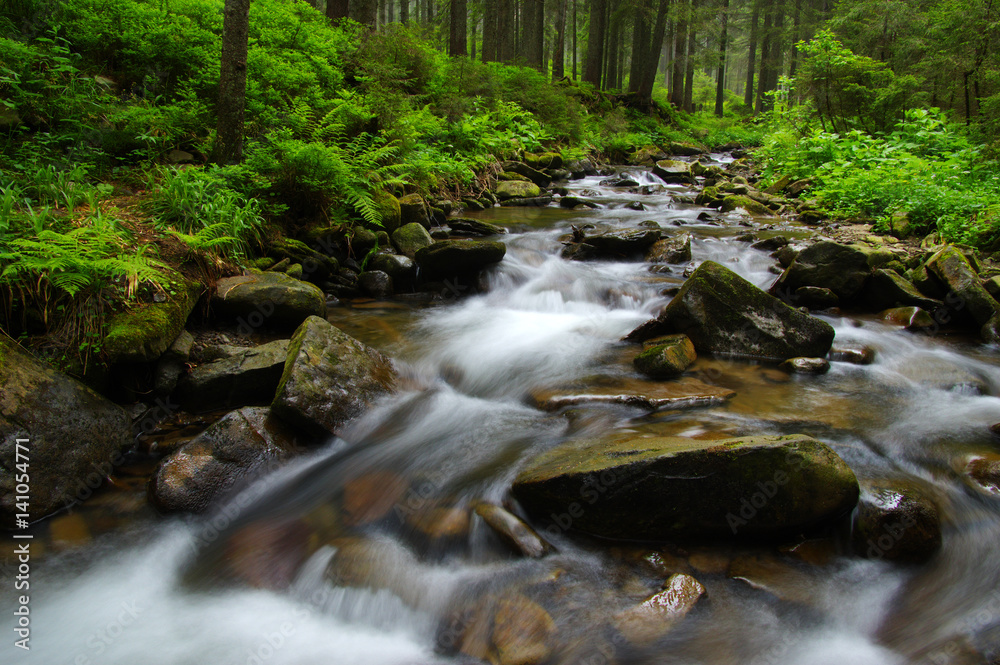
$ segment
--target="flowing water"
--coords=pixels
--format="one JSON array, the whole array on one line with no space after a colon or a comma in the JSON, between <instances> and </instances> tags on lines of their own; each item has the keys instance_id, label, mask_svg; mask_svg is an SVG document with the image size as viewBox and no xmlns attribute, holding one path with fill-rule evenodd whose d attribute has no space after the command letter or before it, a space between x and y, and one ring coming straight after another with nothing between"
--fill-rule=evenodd
<instances>
[{"instance_id":1,"label":"flowing water","mask_svg":"<svg viewBox=\"0 0 1000 665\"><path fill-rule=\"evenodd\" d=\"M1000 420L1000 369L996 352L949 335L915 336L863 318L829 317L840 343L864 344L876 350L876 362L863 366L839 362L824 376L785 376L762 364L701 358L689 372L738 394L722 407L652 412L626 407L579 407L551 413L533 407L530 396L542 389L628 377L634 351L617 340L657 312L684 278L682 265L653 272L643 262L575 262L561 259L561 240L573 225L612 230L654 219L663 229L692 232L694 260L718 260L764 289L773 280L772 259L735 238L746 231L803 238L809 231L782 221L723 216L675 200L684 187L655 187L656 178L635 168L632 175L655 190L644 195L602 188L595 177L571 185L602 203L600 210L502 208L480 216L509 228L507 257L489 273L484 293L466 296L467 284L450 284L432 306L371 303L335 308L330 321L399 360L407 389L379 404L342 437L251 484L216 515L194 519L137 519L73 550L45 555L33 571L33 651L12 653L4 662L178 665L479 662L456 651L489 607L507 594L531 598L549 613L556 629L550 663L964 663L973 648L988 651L1000 644L1000 500L960 474L965 456L998 450L987 427ZM564 440L618 429L708 438L758 433L807 433L829 443L861 477L910 478L929 488L941 506L943 549L927 564L909 566L853 555L844 529L774 546L681 543L653 546L600 543L536 523L558 551L541 559L515 558L469 509L479 500L503 504L520 464ZM708 599L659 641L645 647L623 641L610 626L613 615L647 598L674 571L691 573L705 585ZM624 207L640 200L644 212Z\"/></svg>"}]
</instances>

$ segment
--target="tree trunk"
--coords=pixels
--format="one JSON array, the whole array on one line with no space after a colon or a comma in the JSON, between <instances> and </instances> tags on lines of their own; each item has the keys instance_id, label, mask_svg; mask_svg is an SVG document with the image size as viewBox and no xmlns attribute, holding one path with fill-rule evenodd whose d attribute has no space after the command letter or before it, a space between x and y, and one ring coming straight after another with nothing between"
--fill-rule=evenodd
<instances>
[{"instance_id":1,"label":"tree trunk","mask_svg":"<svg viewBox=\"0 0 1000 665\"><path fill-rule=\"evenodd\" d=\"M765 103L765 93L769 91L769 85L771 74L772 60L771 56L772 38L772 21L771 2L768 0L764 6L764 23L761 37L760 60L760 73L757 87L755 113L759 114L767 109L769 105Z\"/></svg>"},{"instance_id":2,"label":"tree trunk","mask_svg":"<svg viewBox=\"0 0 1000 665\"><path fill-rule=\"evenodd\" d=\"M606 31L605 18L606 0L590 0L590 22L587 45L587 54L584 64L583 81L590 83L599 88L601 84L601 79Z\"/></svg>"},{"instance_id":3,"label":"tree trunk","mask_svg":"<svg viewBox=\"0 0 1000 665\"><path fill-rule=\"evenodd\" d=\"M410 6L410 0L401 0L400 5L400 13L399 11L400 22L404 24L408 24L410 19L410 14L409 10Z\"/></svg>"},{"instance_id":4,"label":"tree trunk","mask_svg":"<svg viewBox=\"0 0 1000 665\"><path fill-rule=\"evenodd\" d=\"M565 76L565 46L566 16L568 0L561 0L557 6L556 29L556 42L553 49L552 66L552 77L554 81L562 80Z\"/></svg>"},{"instance_id":5,"label":"tree trunk","mask_svg":"<svg viewBox=\"0 0 1000 665\"><path fill-rule=\"evenodd\" d=\"M525 0L522 20L524 41L523 51L527 65L541 71L543 67L544 19L544 0Z\"/></svg>"},{"instance_id":6,"label":"tree trunk","mask_svg":"<svg viewBox=\"0 0 1000 665\"><path fill-rule=\"evenodd\" d=\"M250 0L226 0L224 10L219 95L217 106L217 133L213 161L223 165L239 163L243 161L243 141L247 70L248 38Z\"/></svg>"},{"instance_id":7,"label":"tree trunk","mask_svg":"<svg viewBox=\"0 0 1000 665\"><path fill-rule=\"evenodd\" d=\"M494 62L499 61L499 11L498 2L494 1L485 2L483 24L483 37L482 58L483 62Z\"/></svg>"},{"instance_id":8,"label":"tree trunk","mask_svg":"<svg viewBox=\"0 0 1000 665\"><path fill-rule=\"evenodd\" d=\"M693 99L693 84L695 69L696 33L693 23L689 23L689 30L685 60L684 109L690 112L694 112Z\"/></svg>"},{"instance_id":9,"label":"tree trunk","mask_svg":"<svg viewBox=\"0 0 1000 665\"><path fill-rule=\"evenodd\" d=\"M479 17L475 15L471 22L470 47L470 60L475 61L477 58L477 45L478 35Z\"/></svg>"},{"instance_id":10,"label":"tree trunk","mask_svg":"<svg viewBox=\"0 0 1000 665\"><path fill-rule=\"evenodd\" d=\"M629 75L629 93L637 93L641 87L642 75L647 60L650 56L650 34L649 25L652 6L652 0L640 0L634 16L633 25L632 51Z\"/></svg>"},{"instance_id":11,"label":"tree trunk","mask_svg":"<svg viewBox=\"0 0 1000 665\"><path fill-rule=\"evenodd\" d=\"M578 25L577 4L578 0L572 0L573 4L573 18L572 41L573 56L572 59L572 77L575 82L578 77Z\"/></svg>"},{"instance_id":12,"label":"tree trunk","mask_svg":"<svg viewBox=\"0 0 1000 665\"><path fill-rule=\"evenodd\" d=\"M655 24L653 29L652 40L649 47L646 51L647 55L642 73L642 77L638 92L639 98L645 103L651 102L652 92L655 83L658 66L666 32L668 10L671 0L660 0Z\"/></svg>"},{"instance_id":13,"label":"tree trunk","mask_svg":"<svg viewBox=\"0 0 1000 665\"><path fill-rule=\"evenodd\" d=\"M760 0L752 0L753 4L749 37L749 46L746 83L744 94L744 103L747 108L753 110L754 94L754 82L756 57L758 36L759 10Z\"/></svg>"},{"instance_id":14,"label":"tree trunk","mask_svg":"<svg viewBox=\"0 0 1000 665\"><path fill-rule=\"evenodd\" d=\"M687 15L687 0L682 0L675 29L674 50L674 59L672 65L672 78L670 94L670 102L676 108L681 110L684 106L684 80L686 72L685 59L688 29Z\"/></svg>"},{"instance_id":15,"label":"tree trunk","mask_svg":"<svg viewBox=\"0 0 1000 665\"><path fill-rule=\"evenodd\" d=\"M364 25L374 28L376 27L378 6L377 0L351 0L351 18Z\"/></svg>"},{"instance_id":16,"label":"tree trunk","mask_svg":"<svg viewBox=\"0 0 1000 665\"><path fill-rule=\"evenodd\" d=\"M451 0L449 32L450 37L449 44L449 54L453 57L459 56L464 57L468 56L467 13L467 0Z\"/></svg>"},{"instance_id":17,"label":"tree trunk","mask_svg":"<svg viewBox=\"0 0 1000 665\"><path fill-rule=\"evenodd\" d=\"M349 0L327 0L326 15L330 20L334 20L346 18L349 16Z\"/></svg>"},{"instance_id":18,"label":"tree trunk","mask_svg":"<svg viewBox=\"0 0 1000 665\"><path fill-rule=\"evenodd\" d=\"M617 75L619 58L618 56L620 32L617 25L610 21L610 15L608 19L608 42L605 55L605 66L604 89L613 89L617 87ZM607 14L611 15L611 9L609 5Z\"/></svg>"},{"instance_id":19,"label":"tree trunk","mask_svg":"<svg viewBox=\"0 0 1000 665\"><path fill-rule=\"evenodd\" d=\"M724 114L724 96L726 72L726 64L728 40L728 19L730 0L723 0L721 22L721 29L719 51L719 60L717 74L715 108L715 115L721 118Z\"/></svg>"},{"instance_id":20,"label":"tree trunk","mask_svg":"<svg viewBox=\"0 0 1000 665\"><path fill-rule=\"evenodd\" d=\"M498 59L505 63L512 63L517 55L516 50L517 37L516 24L515 0L496 0L498 7L498 32L499 36Z\"/></svg>"},{"instance_id":21,"label":"tree trunk","mask_svg":"<svg viewBox=\"0 0 1000 665\"><path fill-rule=\"evenodd\" d=\"M393 23L396 21L395 8L395 0L386 0L387 8L387 23Z\"/></svg>"}]
</instances>

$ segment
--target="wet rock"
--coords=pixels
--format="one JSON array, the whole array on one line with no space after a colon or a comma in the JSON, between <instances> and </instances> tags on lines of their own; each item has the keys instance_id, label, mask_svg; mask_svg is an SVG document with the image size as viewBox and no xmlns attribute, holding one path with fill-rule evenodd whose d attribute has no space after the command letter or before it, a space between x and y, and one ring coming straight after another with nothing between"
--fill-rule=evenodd
<instances>
[{"instance_id":1,"label":"wet rock","mask_svg":"<svg viewBox=\"0 0 1000 665\"><path fill-rule=\"evenodd\" d=\"M682 233L656 241L646 252L645 261L653 263L677 264L690 262L692 258L691 246L692 238L690 234Z\"/></svg>"},{"instance_id":2,"label":"wet rock","mask_svg":"<svg viewBox=\"0 0 1000 665\"><path fill-rule=\"evenodd\" d=\"M812 286L826 288L832 291L844 302L848 302L860 292L871 273L865 253L856 248L830 241L822 241L806 248L799 254L772 288L771 292L793 291L804 286Z\"/></svg>"},{"instance_id":3,"label":"wet rock","mask_svg":"<svg viewBox=\"0 0 1000 665\"><path fill-rule=\"evenodd\" d=\"M596 440L570 442L550 450L528 463L513 483L512 493L529 513L543 519L557 519L562 529L572 529L607 538L660 541L678 537L755 537L800 530L828 523L851 511L858 499L858 483L852 471L831 449L815 439L802 435L749 437L706 441L675 437L637 438L629 433Z\"/></svg>"},{"instance_id":4,"label":"wet rock","mask_svg":"<svg viewBox=\"0 0 1000 665\"><path fill-rule=\"evenodd\" d=\"M866 306L879 311L899 307L919 307L928 311L933 311L942 305L941 301L926 297L918 290L914 284L894 271L882 269L874 271L865 289L862 299Z\"/></svg>"},{"instance_id":5,"label":"wet rock","mask_svg":"<svg viewBox=\"0 0 1000 665\"><path fill-rule=\"evenodd\" d=\"M543 662L551 655L557 631L554 621L542 607L521 594L508 594L498 601L493 623L492 640L495 652L490 660L495 665L534 665Z\"/></svg>"},{"instance_id":6,"label":"wet rock","mask_svg":"<svg viewBox=\"0 0 1000 665\"><path fill-rule=\"evenodd\" d=\"M351 479L344 484L344 496L343 501L344 523L349 526L361 526L379 521L388 515L397 506L402 506L402 500L411 483L404 477L391 471L372 471Z\"/></svg>"},{"instance_id":7,"label":"wet rock","mask_svg":"<svg viewBox=\"0 0 1000 665\"><path fill-rule=\"evenodd\" d=\"M587 236L582 242L590 251L586 253L588 257L599 258L621 258L641 255L659 239L661 231L653 229L630 229L619 231L614 231L592 236Z\"/></svg>"},{"instance_id":8,"label":"wet rock","mask_svg":"<svg viewBox=\"0 0 1000 665\"><path fill-rule=\"evenodd\" d=\"M635 211L645 211L646 209L644 205L640 202L636 201L633 201L626 204L624 208Z\"/></svg>"},{"instance_id":9,"label":"wet rock","mask_svg":"<svg viewBox=\"0 0 1000 665\"><path fill-rule=\"evenodd\" d=\"M671 142L667 149L672 155L691 156L703 155L707 151L702 147L691 143L683 142Z\"/></svg>"},{"instance_id":10,"label":"wet rock","mask_svg":"<svg viewBox=\"0 0 1000 665\"><path fill-rule=\"evenodd\" d=\"M466 211L475 212L479 212L487 209L492 205L480 200L469 197L464 197L462 201L463 206Z\"/></svg>"},{"instance_id":11,"label":"wet rock","mask_svg":"<svg viewBox=\"0 0 1000 665\"><path fill-rule=\"evenodd\" d=\"M296 437L284 424L272 417L268 408L248 407L229 413L200 435L163 460L150 481L149 494L151 502L160 510L170 512L180 511L198 513L206 510L241 479L253 475L261 475L277 467L280 461L289 455Z\"/></svg>"},{"instance_id":12,"label":"wet rock","mask_svg":"<svg viewBox=\"0 0 1000 665\"><path fill-rule=\"evenodd\" d=\"M224 319L235 322L248 333L258 329L292 330L308 317L326 315L326 299L322 291L310 283L297 280L280 273L266 273L219 279L217 288L211 299L211 306L215 314Z\"/></svg>"},{"instance_id":13,"label":"wet rock","mask_svg":"<svg viewBox=\"0 0 1000 665\"><path fill-rule=\"evenodd\" d=\"M603 187L622 188L632 188L637 187L641 184L627 175L605 179L598 184Z\"/></svg>"},{"instance_id":14,"label":"wet rock","mask_svg":"<svg viewBox=\"0 0 1000 665\"><path fill-rule=\"evenodd\" d=\"M258 347L246 348L232 356L196 367L181 379L176 390L176 397L184 407L190 411L199 412L251 405L268 405L273 398L284 368L289 347L289 340L278 340Z\"/></svg>"},{"instance_id":15,"label":"wet rock","mask_svg":"<svg viewBox=\"0 0 1000 665\"><path fill-rule=\"evenodd\" d=\"M779 235L759 240L751 245L752 248L764 251L771 252L776 251L788 245L790 241L784 236Z\"/></svg>"},{"instance_id":16,"label":"wet rock","mask_svg":"<svg viewBox=\"0 0 1000 665\"><path fill-rule=\"evenodd\" d=\"M684 335L672 335L651 340L644 344L644 350L634 359L633 363L638 372L646 376L658 379L671 378L679 375L693 363L697 357L694 346L689 338Z\"/></svg>"},{"instance_id":17,"label":"wet rock","mask_svg":"<svg viewBox=\"0 0 1000 665\"><path fill-rule=\"evenodd\" d=\"M723 213L726 213L741 209L754 216L772 216L772 211L765 205L747 196L735 194L723 197L720 208Z\"/></svg>"},{"instance_id":18,"label":"wet rock","mask_svg":"<svg viewBox=\"0 0 1000 665\"><path fill-rule=\"evenodd\" d=\"M829 361L840 362L845 362L858 365L869 365L873 363L876 355L875 350L870 347L859 344L835 344L828 355Z\"/></svg>"},{"instance_id":19,"label":"wet rock","mask_svg":"<svg viewBox=\"0 0 1000 665\"><path fill-rule=\"evenodd\" d=\"M440 278L479 271L501 261L506 253L506 247L502 242L494 241L457 240L437 241L432 245L417 252L415 259L420 269L428 279Z\"/></svg>"},{"instance_id":20,"label":"wet rock","mask_svg":"<svg viewBox=\"0 0 1000 665\"><path fill-rule=\"evenodd\" d=\"M960 470L980 489L989 494L1000 497L1000 456L991 452L971 456L964 460Z\"/></svg>"},{"instance_id":21,"label":"wet rock","mask_svg":"<svg viewBox=\"0 0 1000 665\"><path fill-rule=\"evenodd\" d=\"M780 364L780 368L790 373L811 374L815 375L826 373L830 368L830 364L828 360L824 358L812 358L801 357L789 359Z\"/></svg>"},{"instance_id":22,"label":"wet rock","mask_svg":"<svg viewBox=\"0 0 1000 665\"><path fill-rule=\"evenodd\" d=\"M467 538L471 523L471 516L467 509L456 507L439 507L433 506L408 513L405 519L406 523L424 539L432 543L446 541L454 541L463 540Z\"/></svg>"},{"instance_id":23,"label":"wet rock","mask_svg":"<svg viewBox=\"0 0 1000 665\"><path fill-rule=\"evenodd\" d=\"M344 333L324 319L310 316L296 331L290 343L286 364L272 404L274 414L308 432L337 434L348 421L364 412L375 400L395 390L397 375L389 359L377 351Z\"/></svg>"},{"instance_id":24,"label":"wet rock","mask_svg":"<svg viewBox=\"0 0 1000 665\"><path fill-rule=\"evenodd\" d=\"M539 197L510 199L501 202L500 205L504 207L547 207L554 199L554 197L549 195L544 195Z\"/></svg>"},{"instance_id":25,"label":"wet rock","mask_svg":"<svg viewBox=\"0 0 1000 665\"><path fill-rule=\"evenodd\" d=\"M27 455L30 462L30 515L32 520L39 519L72 502L88 498L112 470L122 451L131 442L131 421L126 411L75 380L50 368L24 351L5 335L0 335L0 460L0 526L13 529L15 514L27 512L17 507L17 493L18 454ZM28 439L27 449L18 447L18 439Z\"/></svg>"},{"instance_id":26,"label":"wet rock","mask_svg":"<svg viewBox=\"0 0 1000 665\"><path fill-rule=\"evenodd\" d=\"M579 206L584 206L591 209L599 209L601 206L597 203L581 197L573 196L565 196L560 199L559 205L563 208L573 209Z\"/></svg>"},{"instance_id":27,"label":"wet rock","mask_svg":"<svg viewBox=\"0 0 1000 665\"><path fill-rule=\"evenodd\" d=\"M795 290L795 302L810 309L821 310L836 307L839 303L839 297L830 289L812 286L803 286Z\"/></svg>"},{"instance_id":28,"label":"wet rock","mask_svg":"<svg viewBox=\"0 0 1000 665\"><path fill-rule=\"evenodd\" d=\"M269 252L280 259L283 264L286 258L290 262L285 265L301 264L302 274L295 278L300 279L304 276L308 280L314 282L328 279L330 275L336 274L340 267L336 259L298 240L283 238L270 243ZM336 245L325 244L321 241L317 241L317 246L331 247ZM292 276L289 270L283 271ZM271 269L277 271L277 266Z\"/></svg>"},{"instance_id":29,"label":"wet rock","mask_svg":"<svg viewBox=\"0 0 1000 665\"><path fill-rule=\"evenodd\" d=\"M363 292L372 297L378 299L385 299L391 297L394 292L394 286L392 277L383 271L375 270L370 270L363 273L359 276L359 286Z\"/></svg>"},{"instance_id":30,"label":"wet rock","mask_svg":"<svg viewBox=\"0 0 1000 665\"><path fill-rule=\"evenodd\" d=\"M417 251L423 248L431 245L433 241L428 231L423 225L416 223L410 223L402 226L393 232L391 237L393 245L396 247L400 254L409 258L413 259Z\"/></svg>"},{"instance_id":31,"label":"wet rock","mask_svg":"<svg viewBox=\"0 0 1000 665\"><path fill-rule=\"evenodd\" d=\"M919 360L900 365L896 369L903 377L919 385L934 389L963 392L968 394L981 395L989 394L989 384L983 377L944 359L931 356L922 356Z\"/></svg>"},{"instance_id":32,"label":"wet rock","mask_svg":"<svg viewBox=\"0 0 1000 665\"><path fill-rule=\"evenodd\" d=\"M917 562L927 560L939 550L942 544L941 521L938 506L929 490L910 479L867 479L860 482L861 494L854 516L852 535L854 548L858 554L867 558Z\"/></svg>"},{"instance_id":33,"label":"wet rock","mask_svg":"<svg viewBox=\"0 0 1000 665\"><path fill-rule=\"evenodd\" d=\"M251 587L276 591L287 589L293 581L297 572L310 554L310 529L300 520L282 520L277 519L257 521L238 529L227 541L224 557L224 566L234 578Z\"/></svg>"},{"instance_id":34,"label":"wet rock","mask_svg":"<svg viewBox=\"0 0 1000 665\"><path fill-rule=\"evenodd\" d=\"M915 330L932 329L937 325L934 319L929 313L918 307L899 307L882 311L878 316L879 320L892 325L908 330Z\"/></svg>"},{"instance_id":35,"label":"wet rock","mask_svg":"<svg viewBox=\"0 0 1000 665\"><path fill-rule=\"evenodd\" d=\"M671 160L661 160L654 165L653 169L653 173L664 181L669 184L694 184L695 180L690 170L690 165L686 162Z\"/></svg>"},{"instance_id":36,"label":"wet rock","mask_svg":"<svg viewBox=\"0 0 1000 665\"><path fill-rule=\"evenodd\" d=\"M786 602L795 603L811 607L815 606L817 596L821 588L821 583L801 566L768 554L745 554L734 558L727 573L730 578L743 582L752 588L769 594Z\"/></svg>"},{"instance_id":37,"label":"wet rock","mask_svg":"<svg viewBox=\"0 0 1000 665\"><path fill-rule=\"evenodd\" d=\"M640 646L649 646L664 636L693 609L706 594L705 588L694 578L685 574L674 574L663 584L663 590L651 596L638 605L615 615L612 620L612 624L630 644Z\"/></svg>"},{"instance_id":38,"label":"wet rock","mask_svg":"<svg viewBox=\"0 0 1000 665\"><path fill-rule=\"evenodd\" d=\"M399 198L400 214L400 228L410 224L417 224L425 228L429 228L431 224L430 208L424 199L418 194L411 194Z\"/></svg>"},{"instance_id":39,"label":"wet rock","mask_svg":"<svg viewBox=\"0 0 1000 665\"><path fill-rule=\"evenodd\" d=\"M475 513L509 546L515 551L526 557L533 558L539 558L553 551L553 547L528 525L519 518L497 505L485 502L479 502L475 508Z\"/></svg>"},{"instance_id":40,"label":"wet rock","mask_svg":"<svg viewBox=\"0 0 1000 665\"><path fill-rule=\"evenodd\" d=\"M551 182L551 177L537 169L533 168L527 164L520 162L509 161L502 164L503 170L518 174L527 178L534 184L540 188L546 188L550 186Z\"/></svg>"},{"instance_id":41,"label":"wet rock","mask_svg":"<svg viewBox=\"0 0 1000 665\"><path fill-rule=\"evenodd\" d=\"M667 408L676 409L719 405L736 396L734 391L707 384L692 377L685 377L674 381L649 381L638 379L622 379L611 385L596 385L574 390L537 391L531 397L538 408L550 411L583 404L620 404L653 410Z\"/></svg>"},{"instance_id":42,"label":"wet rock","mask_svg":"<svg viewBox=\"0 0 1000 665\"><path fill-rule=\"evenodd\" d=\"M185 329L162 355L157 363L154 381L155 391L158 396L163 397L169 396L175 389L184 371L184 365L190 357L195 338Z\"/></svg>"},{"instance_id":43,"label":"wet rock","mask_svg":"<svg viewBox=\"0 0 1000 665\"><path fill-rule=\"evenodd\" d=\"M189 283L178 275L176 293L161 302L140 304L114 315L106 322L106 332L101 349L108 359L108 364L152 362L158 359L171 345L185 327L187 319L198 300L201 289L200 284Z\"/></svg>"},{"instance_id":44,"label":"wet rock","mask_svg":"<svg viewBox=\"0 0 1000 665\"><path fill-rule=\"evenodd\" d=\"M790 245L778 249L774 253L774 257L783 268L787 268L792 264L799 253L799 251Z\"/></svg>"},{"instance_id":45,"label":"wet rock","mask_svg":"<svg viewBox=\"0 0 1000 665\"><path fill-rule=\"evenodd\" d=\"M935 275L962 304L961 310L954 310L968 312L978 325L982 326L990 321L1000 310L1000 304L983 288L975 271L961 251L953 246L947 245L926 261L927 269Z\"/></svg>"},{"instance_id":46,"label":"wet rock","mask_svg":"<svg viewBox=\"0 0 1000 665\"><path fill-rule=\"evenodd\" d=\"M402 255L386 254L377 254L371 260L369 266L371 270L380 271L389 275L392 279L395 285L402 286L408 285L413 282L416 276L416 263L410 258Z\"/></svg>"},{"instance_id":47,"label":"wet rock","mask_svg":"<svg viewBox=\"0 0 1000 665\"><path fill-rule=\"evenodd\" d=\"M707 260L697 268L674 298L657 318L635 329L625 339L629 341L644 341L663 334L682 333L690 337L698 353L755 357L781 360L798 356L821 357L826 355L834 338L834 330L829 324L800 312L761 290L721 265Z\"/></svg>"},{"instance_id":48,"label":"wet rock","mask_svg":"<svg viewBox=\"0 0 1000 665\"><path fill-rule=\"evenodd\" d=\"M541 195L541 191L538 185L529 182L521 181L507 181L498 183L496 189L496 195L499 201L506 201L512 199L517 199L536 198Z\"/></svg>"},{"instance_id":49,"label":"wet rock","mask_svg":"<svg viewBox=\"0 0 1000 665\"><path fill-rule=\"evenodd\" d=\"M500 235L508 233L507 229L501 226L478 220L462 218L456 218L448 221L448 225L453 233L460 236L479 237L487 237L495 235Z\"/></svg>"}]
</instances>

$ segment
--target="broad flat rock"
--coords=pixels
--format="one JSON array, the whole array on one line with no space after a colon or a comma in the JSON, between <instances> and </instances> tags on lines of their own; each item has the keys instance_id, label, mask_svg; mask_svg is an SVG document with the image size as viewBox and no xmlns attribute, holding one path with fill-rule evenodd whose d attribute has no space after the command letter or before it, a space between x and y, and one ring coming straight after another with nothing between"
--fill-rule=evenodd
<instances>
[{"instance_id":1,"label":"broad flat rock","mask_svg":"<svg viewBox=\"0 0 1000 665\"><path fill-rule=\"evenodd\" d=\"M586 387L576 390L559 390L539 391L533 394L533 399L537 407L546 410L557 410L564 407L585 404L621 404L650 409L699 407L719 405L736 396L735 391L711 385L691 377L685 377L675 381L664 382L629 378L611 385Z\"/></svg>"}]
</instances>

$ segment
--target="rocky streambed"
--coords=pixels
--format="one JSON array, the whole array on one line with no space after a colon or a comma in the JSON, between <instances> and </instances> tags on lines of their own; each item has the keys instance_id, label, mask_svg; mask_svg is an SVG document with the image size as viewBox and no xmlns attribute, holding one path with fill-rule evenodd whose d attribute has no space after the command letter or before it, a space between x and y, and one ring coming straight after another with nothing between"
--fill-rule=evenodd
<instances>
[{"instance_id":1,"label":"rocky streambed","mask_svg":"<svg viewBox=\"0 0 1000 665\"><path fill-rule=\"evenodd\" d=\"M139 656L156 663L433 663L992 663L1000 654L1000 561L993 552L1000 532L1000 409L996 338L1000 266L962 247L874 237L865 229L803 224L811 209L798 183L761 193L726 155L683 157L587 175L587 164L507 164L495 199L464 202L477 212L401 224L351 281L336 255L312 256L261 272L224 279L211 299L214 330L172 331L167 344L145 345L146 381L158 393L132 412L39 365L7 342L0 349L4 440L28 436L38 449L37 515L62 511L37 524L37 651L48 661L131 662Z\"/></svg>"}]
</instances>

